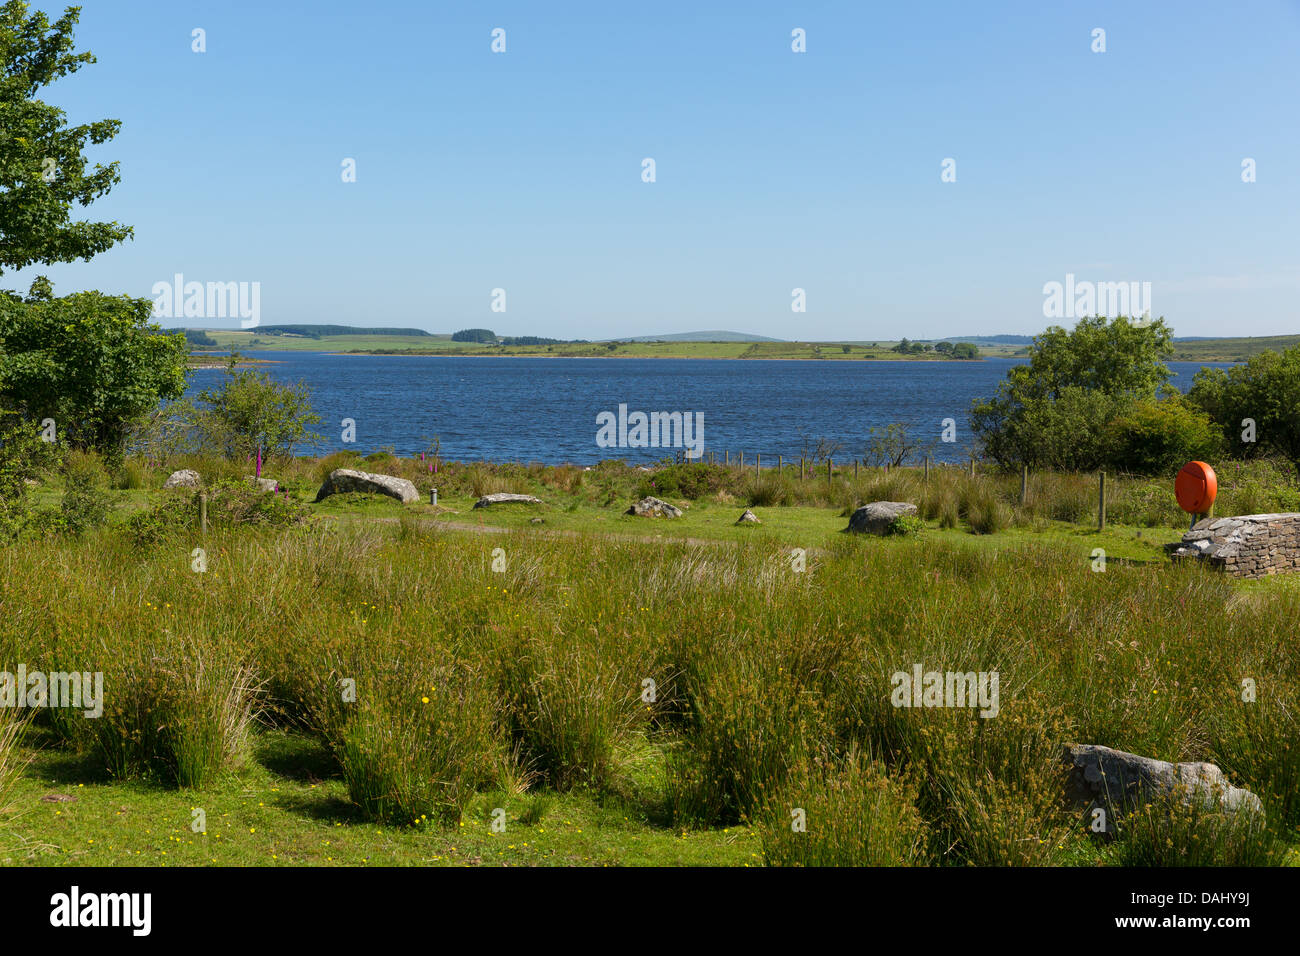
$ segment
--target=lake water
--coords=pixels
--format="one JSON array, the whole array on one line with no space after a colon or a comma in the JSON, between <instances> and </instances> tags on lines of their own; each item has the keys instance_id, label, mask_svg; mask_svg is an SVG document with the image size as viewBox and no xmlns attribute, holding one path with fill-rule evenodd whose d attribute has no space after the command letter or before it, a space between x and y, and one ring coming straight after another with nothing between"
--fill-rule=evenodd
<instances>
[{"instance_id":1,"label":"lake water","mask_svg":"<svg viewBox=\"0 0 1300 956\"><path fill-rule=\"evenodd\" d=\"M848 460L861 455L868 428L901 421L913 425L918 435L937 442L945 417L957 420L957 443L935 445L934 460L964 461L969 445L968 411L974 398L991 396L1011 365L1023 360L945 361L779 361L540 358L341 355L291 351L250 352L250 356L276 362L264 367L276 382L308 384L324 440L319 452L355 448L365 453L389 446L402 456L420 452L437 435L443 459L590 464L605 458L622 458L633 463L653 462L673 452L654 448L600 448L596 443L598 413L604 411L681 412L702 413L705 454L744 453L748 463L756 453L773 466L778 455L796 459L823 437L843 444L836 457ZM1201 363L1170 363L1174 384L1185 390ZM200 369L191 376L191 391L220 384L222 369ZM342 419L356 422L355 444L344 444Z\"/></svg>"}]
</instances>

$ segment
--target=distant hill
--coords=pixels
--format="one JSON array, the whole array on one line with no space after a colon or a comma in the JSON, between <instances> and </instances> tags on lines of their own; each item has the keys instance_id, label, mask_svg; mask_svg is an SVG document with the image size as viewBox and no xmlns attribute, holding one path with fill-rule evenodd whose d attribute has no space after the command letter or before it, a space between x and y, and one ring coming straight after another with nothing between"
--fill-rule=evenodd
<instances>
[{"instance_id":1,"label":"distant hill","mask_svg":"<svg viewBox=\"0 0 1300 956\"><path fill-rule=\"evenodd\" d=\"M344 335L424 336L433 336L430 332L421 329L407 328L364 327L328 324L288 324L284 325L259 325L250 330L259 335L279 336L284 335L320 338L325 336ZM227 329L217 329L191 329L191 331L231 331Z\"/></svg>"},{"instance_id":2,"label":"distant hill","mask_svg":"<svg viewBox=\"0 0 1300 956\"><path fill-rule=\"evenodd\" d=\"M752 334L720 330L716 331L704 331L618 338L608 341L641 342L778 342L783 340Z\"/></svg>"},{"instance_id":3,"label":"distant hill","mask_svg":"<svg viewBox=\"0 0 1300 956\"><path fill-rule=\"evenodd\" d=\"M930 340L917 340L926 342L935 341L948 341L953 342L964 341L976 344L1031 345L1034 337L1029 335L997 334L999 335L973 336L946 336L940 339Z\"/></svg>"}]
</instances>

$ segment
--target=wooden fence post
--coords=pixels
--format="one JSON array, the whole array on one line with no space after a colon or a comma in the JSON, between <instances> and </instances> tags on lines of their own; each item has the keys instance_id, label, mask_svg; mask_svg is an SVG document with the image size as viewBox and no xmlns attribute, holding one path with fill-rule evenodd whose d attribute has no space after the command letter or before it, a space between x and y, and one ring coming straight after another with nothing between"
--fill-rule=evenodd
<instances>
[{"instance_id":1,"label":"wooden fence post","mask_svg":"<svg viewBox=\"0 0 1300 956\"><path fill-rule=\"evenodd\" d=\"M1099 477L1099 504L1098 527L1098 531L1104 531L1105 527L1106 517L1105 483L1106 475L1104 471L1101 471Z\"/></svg>"},{"instance_id":2,"label":"wooden fence post","mask_svg":"<svg viewBox=\"0 0 1300 956\"><path fill-rule=\"evenodd\" d=\"M1027 503L1028 465L1024 464L1022 468L1020 496L1020 506L1024 507Z\"/></svg>"},{"instance_id":3,"label":"wooden fence post","mask_svg":"<svg viewBox=\"0 0 1300 956\"><path fill-rule=\"evenodd\" d=\"M761 453L756 453L755 460L756 474L756 478L761 477Z\"/></svg>"},{"instance_id":4,"label":"wooden fence post","mask_svg":"<svg viewBox=\"0 0 1300 956\"><path fill-rule=\"evenodd\" d=\"M199 506L201 533L206 534L208 525L207 512L207 507L208 501L206 491L200 491L199 496Z\"/></svg>"},{"instance_id":5,"label":"wooden fence post","mask_svg":"<svg viewBox=\"0 0 1300 956\"><path fill-rule=\"evenodd\" d=\"M833 460L829 458L827 459L828 465L828 487L830 486L832 481L833 465Z\"/></svg>"},{"instance_id":6,"label":"wooden fence post","mask_svg":"<svg viewBox=\"0 0 1300 956\"><path fill-rule=\"evenodd\" d=\"M930 457L928 454L925 456L924 469L924 479L928 484L928 480L930 468Z\"/></svg>"}]
</instances>

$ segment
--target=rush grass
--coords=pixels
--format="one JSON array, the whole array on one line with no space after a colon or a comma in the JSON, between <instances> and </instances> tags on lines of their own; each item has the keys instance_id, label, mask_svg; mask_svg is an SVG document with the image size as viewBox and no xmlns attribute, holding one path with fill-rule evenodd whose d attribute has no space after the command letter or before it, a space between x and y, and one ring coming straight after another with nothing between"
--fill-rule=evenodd
<instances>
[{"instance_id":1,"label":"rush grass","mask_svg":"<svg viewBox=\"0 0 1300 956\"><path fill-rule=\"evenodd\" d=\"M552 799L625 808L657 833L717 834L754 823L773 863L882 862L985 865L1149 862L1153 851L1102 846L1060 801L1060 745L1069 740L1106 745L1166 760L1212 760L1265 802L1268 826L1229 833L1207 817L1196 863L1281 862L1300 834L1300 803L1296 798L1300 663L1294 632L1300 589L1243 587L1202 569L1113 563L1100 574L1079 550L1030 543L994 550L956 541L839 538L796 565L787 548L759 540L722 547L575 537L453 534L417 524L249 528L208 534L206 572L193 571L191 539L140 543L115 530L0 548L0 659L46 670L104 670L106 713L100 722L37 710L31 727L93 783L129 794L226 792L249 774L249 740L284 732L314 736L325 758L309 772L337 781L348 812L339 824L378 834L412 827L456 830L508 799L530 820ZM890 673L925 669L1000 672L1000 713L892 707ZM775 834L793 807L814 808L806 834ZM906 830L889 837L855 819L862 812L880 813ZM50 835L21 816L0 826L37 844ZM1131 827L1134 840L1151 838L1155 825ZM1242 700L1247 678L1258 690L1254 702Z\"/></svg>"}]
</instances>

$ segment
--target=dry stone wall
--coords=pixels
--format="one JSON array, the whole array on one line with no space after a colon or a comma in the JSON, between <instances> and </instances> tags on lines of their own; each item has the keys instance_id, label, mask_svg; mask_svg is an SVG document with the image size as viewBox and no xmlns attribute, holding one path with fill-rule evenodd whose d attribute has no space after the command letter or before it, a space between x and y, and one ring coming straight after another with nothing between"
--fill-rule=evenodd
<instances>
[{"instance_id":1,"label":"dry stone wall","mask_svg":"<svg viewBox=\"0 0 1300 956\"><path fill-rule=\"evenodd\" d=\"M1168 546L1172 560L1200 560L1233 575L1252 578L1300 570L1300 513L1284 513L1215 518L1207 518L1200 521L1178 543Z\"/></svg>"}]
</instances>

